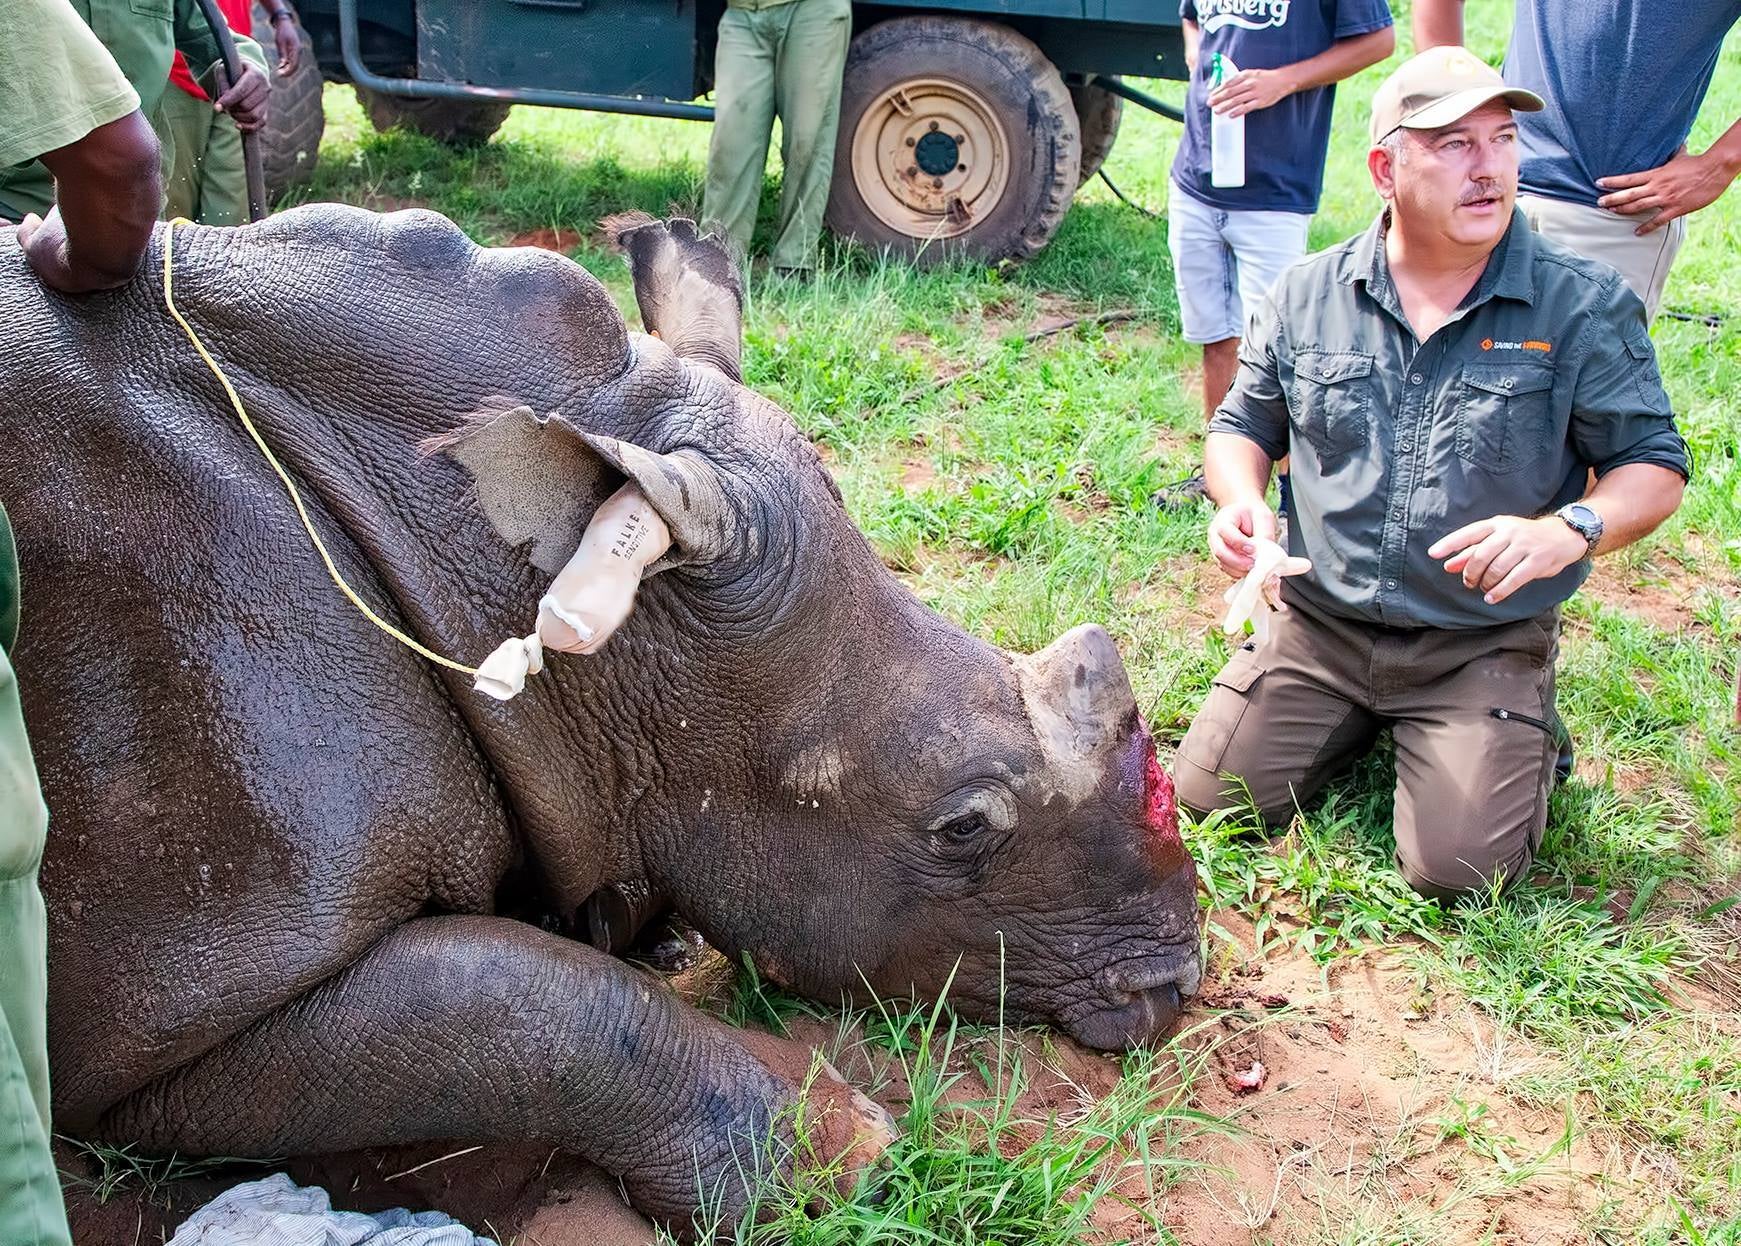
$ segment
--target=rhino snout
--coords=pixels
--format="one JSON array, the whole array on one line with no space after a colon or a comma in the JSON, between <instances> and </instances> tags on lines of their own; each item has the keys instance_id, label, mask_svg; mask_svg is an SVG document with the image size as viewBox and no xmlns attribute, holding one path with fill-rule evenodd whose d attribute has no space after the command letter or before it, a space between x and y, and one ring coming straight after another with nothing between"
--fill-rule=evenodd
<instances>
[{"instance_id":1,"label":"rhino snout","mask_svg":"<svg viewBox=\"0 0 1741 1246\"><path fill-rule=\"evenodd\" d=\"M1194 946L1172 962L1142 971L1109 977L1106 1003L1065 1020L1064 1028L1077 1041L1096 1050L1117 1051L1161 1041L1170 1035L1184 1009L1184 1001L1197 992L1201 979L1201 962Z\"/></svg>"}]
</instances>

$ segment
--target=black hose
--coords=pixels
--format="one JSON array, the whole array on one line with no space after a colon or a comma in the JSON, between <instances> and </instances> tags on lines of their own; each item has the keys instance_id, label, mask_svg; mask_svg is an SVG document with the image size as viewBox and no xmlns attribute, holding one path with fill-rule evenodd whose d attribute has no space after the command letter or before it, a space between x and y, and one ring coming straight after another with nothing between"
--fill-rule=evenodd
<instances>
[{"instance_id":1,"label":"black hose","mask_svg":"<svg viewBox=\"0 0 1741 1246\"><path fill-rule=\"evenodd\" d=\"M1127 197L1110 178L1103 167L1098 171L1098 175L1105 183L1116 197L1127 206L1147 217L1158 220L1166 220L1164 213L1149 209Z\"/></svg>"},{"instance_id":2,"label":"black hose","mask_svg":"<svg viewBox=\"0 0 1741 1246\"><path fill-rule=\"evenodd\" d=\"M240 80L243 72L243 65L227 22L218 8L215 0L197 0L219 46L222 59L222 85L224 89ZM247 189L249 219L256 222L264 219L267 214L267 201L257 132L241 131Z\"/></svg>"}]
</instances>

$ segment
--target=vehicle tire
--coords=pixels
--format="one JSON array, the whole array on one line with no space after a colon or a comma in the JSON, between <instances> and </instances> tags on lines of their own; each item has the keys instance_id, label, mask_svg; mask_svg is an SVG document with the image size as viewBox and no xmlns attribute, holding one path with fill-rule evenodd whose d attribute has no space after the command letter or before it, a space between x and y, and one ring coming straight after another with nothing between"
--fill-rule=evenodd
<instances>
[{"instance_id":1,"label":"vehicle tire","mask_svg":"<svg viewBox=\"0 0 1741 1246\"><path fill-rule=\"evenodd\" d=\"M294 73L284 79L277 76L278 57L271 24L263 4L255 3L252 10L254 37L265 53L271 90L267 123L260 133L259 142L268 201L276 201L290 189L307 181L313 174L324 129L323 90L322 76L309 35L297 20L296 28L303 49Z\"/></svg>"},{"instance_id":2,"label":"vehicle tire","mask_svg":"<svg viewBox=\"0 0 1741 1246\"><path fill-rule=\"evenodd\" d=\"M429 97L407 97L385 94L358 85L354 88L376 130L383 132L398 126L454 146L474 146L487 142L508 116L511 104L493 102Z\"/></svg>"},{"instance_id":3,"label":"vehicle tire","mask_svg":"<svg viewBox=\"0 0 1741 1246\"><path fill-rule=\"evenodd\" d=\"M1069 88L1078 120L1081 151L1078 185L1085 184L1100 168L1115 142L1122 114L1123 99L1093 83Z\"/></svg>"},{"instance_id":4,"label":"vehicle tire","mask_svg":"<svg viewBox=\"0 0 1741 1246\"><path fill-rule=\"evenodd\" d=\"M827 223L836 233L928 263L962 254L986 260L1025 259L1037 253L1054 235L1077 187L1080 151L1075 108L1058 71L1030 40L995 22L926 15L893 19L869 28L854 39L847 58Z\"/></svg>"}]
</instances>

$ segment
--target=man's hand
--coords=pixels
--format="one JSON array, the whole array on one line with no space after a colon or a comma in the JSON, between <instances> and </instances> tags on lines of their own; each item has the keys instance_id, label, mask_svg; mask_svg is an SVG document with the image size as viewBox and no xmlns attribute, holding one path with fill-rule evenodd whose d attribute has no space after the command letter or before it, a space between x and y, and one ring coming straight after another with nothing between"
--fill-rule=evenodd
<instances>
[{"instance_id":1,"label":"man's hand","mask_svg":"<svg viewBox=\"0 0 1741 1246\"><path fill-rule=\"evenodd\" d=\"M1294 92L1298 87L1286 69L1247 69L1238 72L1224 84L1209 94L1207 102L1214 113L1229 117L1237 117L1270 107Z\"/></svg>"},{"instance_id":2,"label":"man's hand","mask_svg":"<svg viewBox=\"0 0 1741 1246\"><path fill-rule=\"evenodd\" d=\"M258 131L266 122L271 85L262 72L254 65L244 61L240 78L219 96L214 106L217 110L227 112L232 116L239 130L245 133Z\"/></svg>"},{"instance_id":3,"label":"man's hand","mask_svg":"<svg viewBox=\"0 0 1741 1246\"><path fill-rule=\"evenodd\" d=\"M27 261L45 284L68 294L82 294L120 282L93 283L92 275L78 273L70 262L67 236L57 207L51 208L46 220L34 213L27 214L18 227L16 236Z\"/></svg>"},{"instance_id":4,"label":"man's hand","mask_svg":"<svg viewBox=\"0 0 1741 1246\"><path fill-rule=\"evenodd\" d=\"M1277 533L1276 518L1261 497L1222 506L1211 521L1208 530L1209 548L1221 568L1231 577L1242 578L1253 567L1255 548L1253 537L1274 541Z\"/></svg>"},{"instance_id":5,"label":"man's hand","mask_svg":"<svg viewBox=\"0 0 1741 1246\"><path fill-rule=\"evenodd\" d=\"M1552 577L1585 557L1589 546L1584 537L1555 515L1531 519L1504 515L1469 524L1440 539L1427 550L1430 558L1443 559L1446 572L1460 575L1466 587L1484 592L1484 601L1491 606L1500 603L1526 584L1539 579Z\"/></svg>"},{"instance_id":6,"label":"man's hand","mask_svg":"<svg viewBox=\"0 0 1741 1246\"><path fill-rule=\"evenodd\" d=\"M279 9L272 17L273 38L277 55L276 76L282 78L290 76L296 70L302 49L301 40L295 24L287 10Z\"/></svg>"},{"instance_id":7,"label":"man's hand","mask_svg":"<svg viewBox=\"0 0 1741 1246\"><path fill-rule=\"evenodd\" d=\"M133 273L105 272L75 261L60 211L57 205L51 208L46 218L30 213L18 226L16 236L28 263L44 283L64 293L78 295L117 287L130 281Z\"/></svg>"},{"instance_id":8,"label":"man's hand","mask_svg":"<svg viewBox=\"0 0 1741 1246\"><path fill-rule=\"evenodd\" d=\"M1708 206L1723 194L1736 177L1738 167L1726 161L1714 149L1695 156L1682 151L1657 168L1636 173L1599 178L1596 185L1610 192L1598 199L1598 206L1623 214L1649 216L1634 232L1641 237L1662 228L1674 220Z\"/></svg>"}]
</instances>

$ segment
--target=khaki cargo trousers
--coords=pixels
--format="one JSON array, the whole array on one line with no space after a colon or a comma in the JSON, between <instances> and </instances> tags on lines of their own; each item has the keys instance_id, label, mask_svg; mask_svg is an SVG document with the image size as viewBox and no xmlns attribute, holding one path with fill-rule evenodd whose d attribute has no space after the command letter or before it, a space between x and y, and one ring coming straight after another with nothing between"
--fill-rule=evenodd
<instances>
[{"instance_id":1,"label":"khaki cargo trousers","mask_svg":"<svg viewBox=\"0 0 1741 1246\"><path fill-rule=\"evenodd\" d=\"M833 172L843 70L852 33L851 0L758 0L750 7L729 6L720 19L715 66L716 109L704 189L704 221L725 227L742 256L748 256L762 190L773 121L777 113L781 123L783 179L777 230L769 255L775 269L814 269Z\"/></svg>"},{"instance_id":2,"label":"khaki cargo trousers","mask_svg":"<svg viewBox=\"0 0 1741 1246\"><path fill-rule=\"evenodd\" d=\"M1558 749L1554 710L1554 666L1557 655L1558 611L1520 622L1479 629L1394 629L1310 612L1283 588L1291 609L1274 617L1268 643L1246 642L1222 668L1178 752L1174 771L1179 802L1197 811L1254 807L1269 824L1283 824L1338 771L1369 750L1384 726L1392 730L1396 761L1394 828L1397 866L1417 892L1440 899L1485 887L1494 877L1514 882L1527 871L1540 844Z\"/></svg>"}]
</instances>

